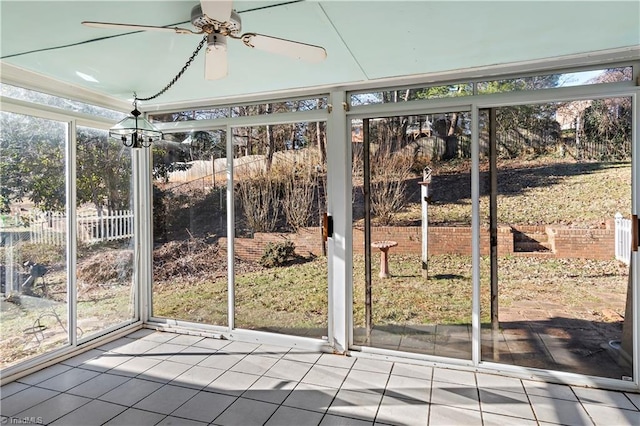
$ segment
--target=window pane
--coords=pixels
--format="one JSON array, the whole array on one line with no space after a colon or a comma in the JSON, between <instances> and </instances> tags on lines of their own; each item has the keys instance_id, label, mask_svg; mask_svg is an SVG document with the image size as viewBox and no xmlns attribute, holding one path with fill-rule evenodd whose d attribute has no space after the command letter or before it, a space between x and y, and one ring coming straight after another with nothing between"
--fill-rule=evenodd
<instances>
[{"instance_id":1,"label":"window pane","mask_svg":"<svg viewBox=\"0 0 640 426\"><path fill-rule=\"evenodd\" d=\"M135 318L133 283L133 209L131 203L131 149L124 147L120 141L108 138L108 131L84 127L79 127L77 131L77 231L78 235L77 286L78 327L83 331L81 337L88 337L117 324L131 320Z\"/></svg>"},{"instance_id":2,"label":"window pane","mask_svg":"<svg viewBox=\"0 0 640 426\"><path fill-rule=\"evenodd\" d=\"M227 266L226 145L226 132L219 130L168 135L175 141L153 144L153 230L154 240L153 263L153 316L223 326L227 324Z\"/></svg>"},{"instance_id":3,"label":"window pane","mask_svg":"<svg viewBox=\"0 0 640 426\"><path fill-rule=\"evenodd\" d=\"M320 98L289 100L285 101L268 103L252 104L236 106L231 108L232 117L251 116L255 115L274 114L289 112L307 111L317 109L322 109L327 107L327 97L322 97Z\"/></svg>"},{"instance_id":4,"label":"window pane","mask_svg":"<svg viewBox=\"0 0 640 426\"><path fill-rule=\"evenodd\" d=\"M350 94L350 102L352 106L387 103L394 103L411 101L421 99L433 99L466 96L472 95L472 83L457 84L416 88L356 93Z\"/></svg>"},{"instance_id":5,"label":"window pane","mask_svg":"<svg viewBox=\"0 0 640 426\"><path fill-rule=\"evenodd\" d=\"M6 84L0 83L0 93L4 96L17 99L54 107L66 110L88 114L115 120L122 120L126 115L124 113L97 106L55 96Z\"/></svg>"},{"instance_id":6,"label":"window pane","mask_svg":"<svg viewBox=\"0 0 640 426\"><path fill-rule=\"evenodd\" d=\"M157 122L170 122L200 120L212 120L221 118L275 114L287 112L297 112L308 111L318 109L323 109L327 107L327 97L321 97L317 98L312 98L294 99L276 102L266 103L237 105L195 110L187 110L169 113L150 114L150 120Z\"/></svg>"},{"instance_id":7,"label":"window pane","mask_svg":"<svg viewBox=\"0 0 640 426\"><path fill-rule=\"evenodd\" d=\"M0 196L0 280L3 296L1 300L2 319L0 326L2 337L0 344L0 367L5 367L68 344L67 279L66 253L67 231L65 178L65 145L67 141L67 124L23 115L0 112L1 121L0 146L0 181L2 185Z\"/></svg>"},{"instance_id":8,"label":"window pane","mask_svg":"<svg viewBox=\"0 0 640 426\"><path fill-rule=\"evenodd\" d=\"M188 110L170 113L154 114L150 114L149 117L152 122L173 122L182 121L205 120L209 120L229 117L229 107L222 107L220 108L216 108L197 110Z\"/></svg>"},{"instance_id":9,"label":"window pane","mask_svg":"<svg viewBox=\"0 0 640 426\"><path fill-rule=\"evenodd\" d=\"M516 91L545 89L555 87L563 87L609 83L623 81L630 81L632 78L632 67L625 67L621 68L603 69L597 70L567 73L535 76L500 80L485 81L477 83L477 89L479 94L485 94Z\"/></svg>"},{"instance_id":10,"label":"window pane","mask_svg":"<svg viewBox=\"0 0 640 426\"><path fill-rule=\"evenodd\" d=\"M235 128L233 136L235 146L234 174L236 207L235 234L235 324L237 328L253 329L285 334L321 338L327 335L327 317L328 296L326 248L320 226L320 218L326 210L326 171L325 122Z\"/></svg>"}]
</instances>

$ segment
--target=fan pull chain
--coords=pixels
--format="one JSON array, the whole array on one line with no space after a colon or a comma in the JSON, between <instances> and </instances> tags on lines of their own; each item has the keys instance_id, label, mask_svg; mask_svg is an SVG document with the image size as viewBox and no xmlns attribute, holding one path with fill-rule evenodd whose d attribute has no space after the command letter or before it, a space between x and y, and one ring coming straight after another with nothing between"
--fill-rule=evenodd
<instances>
[{"instance_id":1,"label":"fan pull chain","mask_svg":"<svg viewBox=\"0 0 640 426\"><path fill-rule=\"evenodd\" d=\"M134 103L137 101L147 101L152 100L158 97L164 93L176 83L186 70L192 63L199 52L207 41L208 35L205 35L198 45L196 49L192 54L183 67L178 73L164 88L154 95L146 98L139 98L134 93Z\"/></svg>"}]
</instances>

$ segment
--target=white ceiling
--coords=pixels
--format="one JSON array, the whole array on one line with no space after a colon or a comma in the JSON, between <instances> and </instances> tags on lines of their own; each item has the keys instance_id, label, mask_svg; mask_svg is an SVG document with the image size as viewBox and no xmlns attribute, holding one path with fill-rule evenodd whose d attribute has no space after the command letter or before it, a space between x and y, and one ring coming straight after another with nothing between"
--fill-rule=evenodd
<instances>
[{"instance_id":1,"label":"white ceiling","mask_svg":"<svg viewBox=\"0 0 640 426\"><path fill-rule=\"evenodd\" d=\"M144 105L144 110L154 106L308 87L335 86L400 76L424 75L625 48L640 46L640 1L296 1L254 1L234 0L234 6L242 18L243 32L255 32L324 46L329 56L321 64L310 64L250 49L235 40L229 40L229 76L220 81L204 80L204 56L203 51L176 85L161 97ZM179 24L190 29L190 11L197 1L20 1L0 0L2 62L35 72L121 100L131 99L134 91L141 97L153 95L167 84L182 67L200 40L201 36L154 32L140 32L102 40L95 39L127 33L121 30L88 28L80 24L82 20L115 22L162 26Z\"/></svg>"}]
</instances>

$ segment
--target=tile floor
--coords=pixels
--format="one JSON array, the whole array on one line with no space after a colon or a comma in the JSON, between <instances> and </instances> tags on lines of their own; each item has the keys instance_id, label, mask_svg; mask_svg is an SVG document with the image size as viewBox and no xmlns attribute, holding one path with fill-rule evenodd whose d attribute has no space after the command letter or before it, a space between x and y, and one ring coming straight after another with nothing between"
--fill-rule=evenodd
<instances>
[{"instance_id":1,"label":"tile floor","mask_svg":"<svg viewBox=\"0 0 640 426\"><path fill-rule=\"evenodd\" d=\"M123 425L132 426L155 425L293 425L499 425L640 425L640 394L599 390L542 383L486 374L311 352L290 348L211 339L149 330L141 330L3 386L1 390L1 424L34 423L56 425Z\"/></svg>"}]
</instances>

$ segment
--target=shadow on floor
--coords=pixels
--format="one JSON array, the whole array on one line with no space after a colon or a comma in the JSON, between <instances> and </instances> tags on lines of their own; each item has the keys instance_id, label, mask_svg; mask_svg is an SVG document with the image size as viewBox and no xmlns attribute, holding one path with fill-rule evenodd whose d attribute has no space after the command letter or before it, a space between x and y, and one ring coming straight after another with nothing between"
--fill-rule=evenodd
<instances>
[{"instance_id":1,"label":"shadow on floor","mask_svg":"<svg viewBox=\"0 0 640 426\"><path fill-rule=\"evenodd\" d=\"M623 322L598 322L562 317L554 317L546 320L501 322L499 331L494 335L489 324L483 324L481 354L482 360L520 366L536 368L618 379L632 378L632 368L617 343L622 335ZM471 359L471 326L467 324L450 325L435 324L431 325L375 325L367 342L366 330L361 328L354 330L354 341L356 345L367 346L407 352L463 359Z\"/></svg>"}]
</instances>

